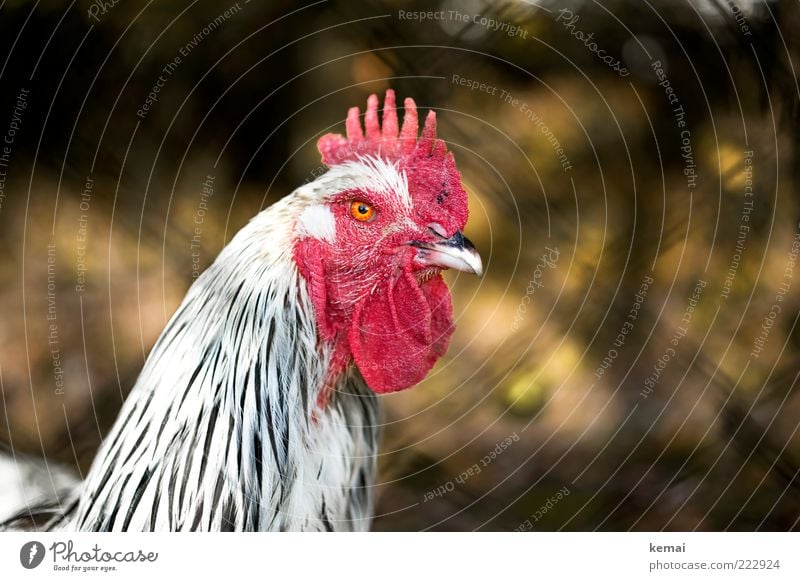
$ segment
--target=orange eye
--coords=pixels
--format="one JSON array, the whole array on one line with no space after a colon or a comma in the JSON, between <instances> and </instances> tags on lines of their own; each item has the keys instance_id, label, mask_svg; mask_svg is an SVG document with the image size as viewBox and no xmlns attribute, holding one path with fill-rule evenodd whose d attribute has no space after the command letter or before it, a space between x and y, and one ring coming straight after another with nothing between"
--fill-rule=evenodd
<instances>
[{"instance_id":1,"label":"orange eye","mask_svg":"<svg viewBox=\"0 0 800 581\"><path fill-rule=\"evenodd\" d=\"M356 200L351 202L350 209L351 216L355 219L361 222L369 222L373 220L375 216L375 208L366 202Z\"/></svg>"}]
</instances>

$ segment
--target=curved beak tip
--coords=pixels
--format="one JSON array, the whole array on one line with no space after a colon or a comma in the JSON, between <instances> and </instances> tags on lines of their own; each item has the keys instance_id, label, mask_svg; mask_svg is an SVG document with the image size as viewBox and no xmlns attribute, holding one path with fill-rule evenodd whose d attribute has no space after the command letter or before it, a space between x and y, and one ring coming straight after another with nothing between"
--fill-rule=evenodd
<instances>
[{"instance_id":1,"label":"curved beak tip","mask_svg":"<svg viewBox=\"0 0 800 581\"><path fill-rule=\"evenodd\" d=\"M475 253L476 261L474 265L472 265L472 273L481 278L483 274L483 267L480 255Z\"/></svg>"}]
</instances>

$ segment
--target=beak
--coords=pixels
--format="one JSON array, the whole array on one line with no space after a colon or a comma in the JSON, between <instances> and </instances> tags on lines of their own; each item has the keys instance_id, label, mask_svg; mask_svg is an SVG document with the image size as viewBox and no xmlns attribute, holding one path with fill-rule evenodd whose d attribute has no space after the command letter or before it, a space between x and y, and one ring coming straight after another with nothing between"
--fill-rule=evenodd
<instances>
[{"instance_id":1,"label":"beak","mask_svg":"<svg viewBox=\"0 0 800 581\"><path fill-rule=\"evenodd\" d=\"M459 231L450 238L435 242L411 242L410 245L419 249L417 260L426 265L453 269L482 276L483 268L481 258L471 241Z\"/></svg>"}]
</instances>

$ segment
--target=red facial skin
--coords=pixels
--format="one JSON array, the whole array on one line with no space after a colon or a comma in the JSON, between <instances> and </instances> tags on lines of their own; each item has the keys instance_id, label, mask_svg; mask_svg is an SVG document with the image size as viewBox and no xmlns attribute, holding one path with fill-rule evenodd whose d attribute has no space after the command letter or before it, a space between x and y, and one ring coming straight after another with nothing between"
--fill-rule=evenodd
<instances>
[{"instance_id":1,"label":"red facial skin","mask_svg":"<svg viewBox=\"0 0 800 581\"><path fill-rule=\"evenodd\" d=\"M369 96L362 129L358 107L349 109L346 125L347 136L328 134L320 138L317 145L324 163L330 167L368 155L393 161L406 176L412 203L410 209L403 206L395 192L347 191L333 196L327 203L335 218L336 236L333 242L301 237L295 244L294 259L308 285L317 320L319 340L333 345L333 359L325 385L330 388L349 363L354 361L368 385L374 392L383 393L406 389L421 381L437 360L445 353L453 330L451 297L438 268L430 268L415 260L419 250L409 242L436 242L441 239L431 231L431 224L447 239L464 228L468 217L467 197L452 154L448 153L444 142L436 137L436 115L430 110L420 136L415 102L408 98L404 101L403 126L399 127L394 91L386 91L381 123L376 95ZM359 222L349 213L352 201L364 201L376 209L375 219L369 222ZM323 390L322 400L328 397L327 390Z\"/></svg>"},{"instance_id":2,"label":"red facial skin","mask_svg":"<svg viewBox=\"0 0 800 581\"><path fill-rule=\"evenodd\" d=\"M452 158L448 153L446 162L427 167L421 162L415 169L405 168L413 204L412 210L402 207L395 195L360 191L348 191L335 195L328 203L336 222L336 239L331 243L311 238L300 239L295 245L295 260L302 275L308 283L317 320L319 340L333 343L334 359L328 383L332 384L350 361L354 361L370 388L377 393L393 392L411 387L423 379L439 357L445 353L453 330L451 296L439 270L415 261L418 249L408 244L413 241L434 242L440 239L428 228L431 223L438 223L449 237L463 228L467 215L466 193L462 187ZM374 220L360 223L350 213L351 201L363 201L375 207Z\"/></svg>"}]
</instances>

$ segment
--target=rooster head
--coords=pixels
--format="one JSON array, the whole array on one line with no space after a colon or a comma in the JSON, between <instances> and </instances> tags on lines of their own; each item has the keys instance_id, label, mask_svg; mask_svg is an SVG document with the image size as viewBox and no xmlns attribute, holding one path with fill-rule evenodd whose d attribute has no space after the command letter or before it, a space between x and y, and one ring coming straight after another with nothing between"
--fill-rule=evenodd
<instances>
[{"instance_id":1,"label":"rooster head","mask_svg":"<svg viewBox=\"0 0 800 581\"><path fill-rule=\"evenodd\" d=\"M467 196L453 157L442 140L437 138L435 112L429 112L419 137L416 104L407 97L402 127L399 128L393 90L386 93L381 123L376 95L369 96L363 130L358 107L349 109L346 124L346 137L329 133L318 140L318 148L329 171L297 192L303 203L295 224L294 260L307 284L315 312L320 341L332 342L339 372L352 358L370 388L379 394L404 389L417 384L446 351L453 328L451 297L440 271L450 268L481 275L482 267L480 256L462 232L468 217Z\"/></svg>"}]
</instances>

